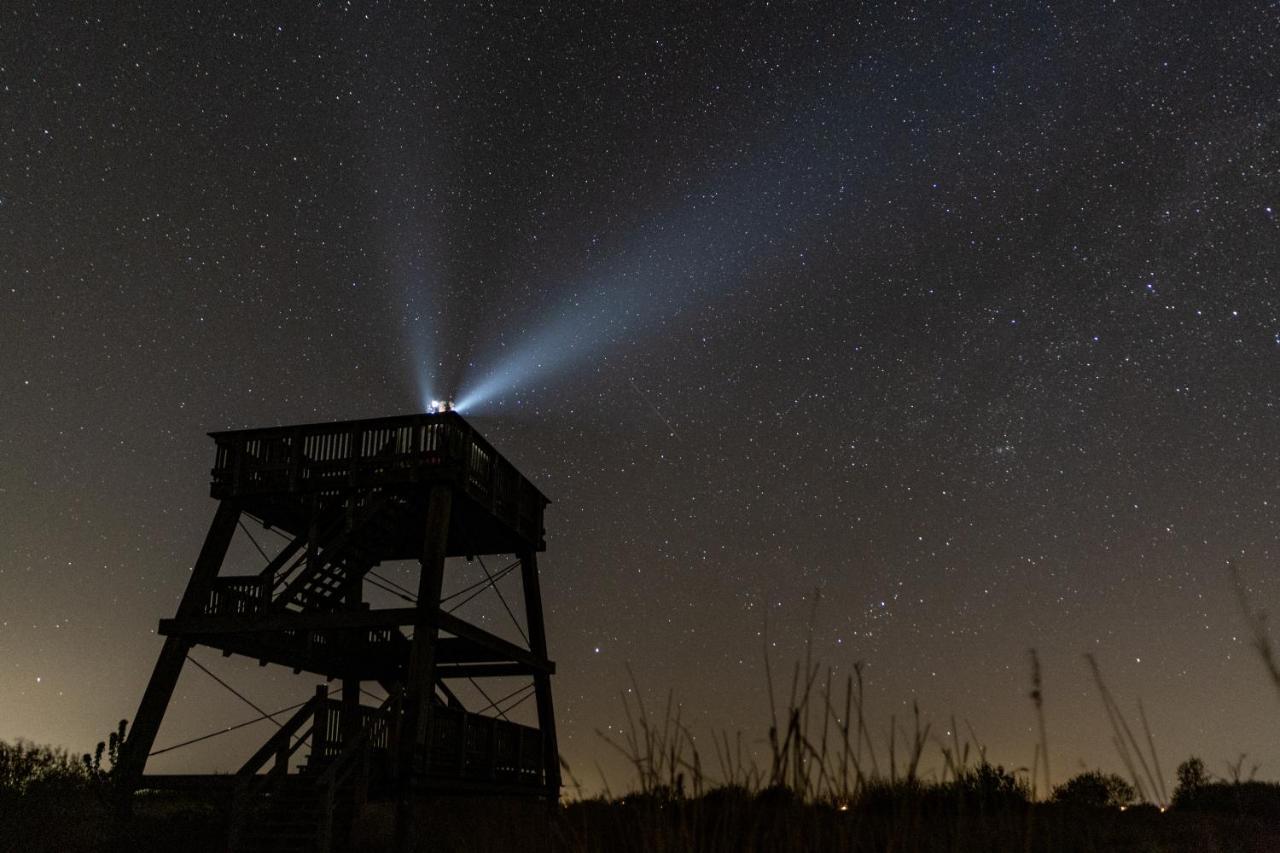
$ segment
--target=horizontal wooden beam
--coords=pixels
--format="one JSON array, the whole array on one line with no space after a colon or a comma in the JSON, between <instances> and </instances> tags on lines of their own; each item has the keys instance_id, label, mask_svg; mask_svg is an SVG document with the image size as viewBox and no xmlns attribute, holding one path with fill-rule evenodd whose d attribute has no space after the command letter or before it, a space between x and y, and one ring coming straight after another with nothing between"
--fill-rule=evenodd
<instances>
[{"instance_id":1,"label":"horizontal wooden beam","mask_svg":"<svg viewBox=\"0 0 1280 853\"><path fill-rule=\"evenodd\" d=\"M553 672L553 666L550 661L537 659L531 652L479 628L442 610L438 615L438 625L440 630L476 644L508 660L524 664L541 672Z\"/></svg>"},{"instance_id":2,"label":"horizontal wooden beam","mask_svg":"<svg viewBox=\"0 0 1280 853\"><path fill-rule=\"evenodd\" d=\"M192 641L245 654L245 643L227 642L236 634L269 634L284 631L332 631L397 627L414 624L417 608L390 608L386 609L355 611L307 612L280 611L262 614L234 615L200 615L177 619L160 620L160 635L183 635ZM538 659L533 653L442 610L439 615L440 630L454 636L460 643L442 638L440 660L462 663L516 663L531 671L555 673L553 662ZM279 655L288 651L284 648L271 648L271 644L263 647L262 659L297 666L300 662L280 660ZM309 662L303 667L313 672L320 661ZM332 652L341 656L344 651L339 644ZM344 660L336 666L350 665L350 661Z\"/></svg>"},{"instance_id":3,"label":"horizontal wooden beam","mask_svg":"<svg viewBox=\"0 0 1280 853\"><path fill-rule=\"evenodd\" d=\"M220 650L226 655L234 654L253 659L263 664L269 663L304 672L312 673L326 678L359 677L363 680L378 680L397 676L404 663L382 656L365 655L358 658L331 651L323 652L301 646L296 647L272 641L270 635L262 634L242 635L223 633L204 636L196 635L186 636L190 642Z\"/></svg>"},{"instance_id":4,"label":"horizontal wooden beam","mask_svg":"<svg viewBox=\"0 0 1280 853\"><path fill-rule=\"evenodd\" d=\"M148 774L141 777L138 783L138 790L195 791L203 791L218 790L230 793L241 780L235 774Z\"/></svg>"},{"instance_id":5,"label":"horizontal wooden beam","mask_svg":"<svg viewBox=\"0 0 1280 853\"><path fill-rule=\"evenodd\" d=\"M161 619L159 629L161 635L169 635L274 632L289 630L314 631L396 627L414 624L417 608L390 608L373 610L313 612L276 611L260 614L230 615L201 615L180 619Z\"/></svg>"},{"instance_id":6,"label":"horizontal wooden beam","mask_svg":"<svg viewBox=\"0 0 1280 853\"><path fill-rule=\"evenodd\" d=\"M511 677L532 676L537 670L521 663L479 663L445 664L441 663L436 670L437 677L444 679ZM548 673L554 674L555 666L553 662L548 662Z\"/></svg>"}]
</instances>

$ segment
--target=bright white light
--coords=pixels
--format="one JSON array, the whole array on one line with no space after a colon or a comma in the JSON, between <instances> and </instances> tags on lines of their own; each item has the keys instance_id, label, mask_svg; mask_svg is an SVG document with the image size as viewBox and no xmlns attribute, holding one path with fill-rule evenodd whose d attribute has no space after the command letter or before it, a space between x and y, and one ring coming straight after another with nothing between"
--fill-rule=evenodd
<instances>
[{"instance_id":1,"label":"bright white light","mask_svg":"<svg viewBox=\"0 0 1280 853\"><path fill-rule=\"evenodd\" d=\"M451 401L443 400L433 400L429 401L428 412L438 414L452 411L454 407Z\"/></svg>"}]
</instances>

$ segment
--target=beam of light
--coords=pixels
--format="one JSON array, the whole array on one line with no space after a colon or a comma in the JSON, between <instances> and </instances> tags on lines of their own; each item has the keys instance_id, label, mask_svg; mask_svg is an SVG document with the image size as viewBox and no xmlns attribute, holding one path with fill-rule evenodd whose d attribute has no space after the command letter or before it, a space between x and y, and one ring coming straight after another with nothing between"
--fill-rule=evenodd
<instances>
[{"instance_id":1,"label":"beam of light","mask_svg":"<svg viewBox=\"0 0 1280 853\"><path fill-rule=\"evenodd\" d=\"M684 194L666 210L659 211L604 260L571 279L566 294L544 318L511 338L501 338L491 357L466 363L457 408L481 412L513 402L600 357L602 352L635 346L698 304L711 304L740 288L754 271L806 266L812 254L808 247L834 231L843 243L855 224L852 216L835 216L891 189L885 177L911 181L932 147L924 121L943 127L962 127L979 139L997 111L971 109L971 104L995 105L996 78L962 85L966 64L996 67L979 46L942 77L929 69L908 67L895 57L877 56L855 64L842 94L822 98L779 130L772 142L724 167L697 191ZM887 98L873 84L890 79L904 91L916 93L910 104ZM1032 73L1043 67L1043 60L1012 53L1012 46L996 52Z\"/></svg>"},{"instance_id":2,"label":"beam of light","mask_svg":"<svg viewBox=\"0 0 1280 853\"><path fill-rule=\"evenodd\" d=\"M467 334L466 321L455 315L443 283L450 281L445 237L445 215L436 187L450 168L448 148L439 142L443 131L423 115L392 131L381 127L364 142L376 155L370 161L377 165L368 176L369 215L382 224L379 230L380 251L388 270L391 313L399 327L398 359L408 364L405 379L410 384L418 411L428 411L431 399L449 399L458 378L456 369L449 369L461 338Z\"/></svg>"},{"instance_id":3,"label":"beam of light","mask_svg":"<svg viewBox=\"0 0 1280 853\"><path fill-rule=\"evenodd\" d=\"M404 276L406 297L404 303L405 321L404 326L405 344L413 373L413 382L418 394L418 403L420 411L428 411L433 400L438 400L442 395L440 390L436 390L439 355L436 339L425 331L433 325L423 320L435 312L430 303L430 295L434 293L435 288L427 284L422 276L410 274Z\"/></svg>"},{"instance_id":4,"label":"beam of light","mask_svg":"<svg viewBox=\"0 0 1280 853\"><path fill-rule=\"evenodd\" d=\"M419 410L426 411L430 401L445 396L445 389L433 387L440 382L441 338L433 331L442 325L444 306L439 284L441 276L432 257L434 229L419 217L405 213L413 207L410 201L396 199L387 213L388 218L404 219L388 235L387 255L390 267L392 291L397 301L393 310L400 316L402 342L412 375L411 380L417 393Z\"/></svg>"},{"instance_id":5,"label":"beam of light","mask_svg":"<svg viewBox=\"0 0 1280 853\"><path fill-rule=\"evenodd\" d=\"M411 252L403 248L393 256L393 278L400 301L398 308L402 315L402 341L409 363L419 411L429 412L437 409L436 403L449 400L455 378L445 366L454 349L452 336L461 333L448 323L447 302L440 282L445 278L422 247L430 242L420 236L414 241L405 241L405 246L411 242L419 247ZM450 403L451 410L458 408Z\"/></svg>"},{"instance_id":6,"label":"beam of light","mask_svg":"<svg viewBox=\"0 0 1280 853\"><path fill-rule=\"evenodd\" d=\"M608 351L630 346L681 316L691 305L719 298L742 283L745 275L761 260L793 254L796 263L805 263L804 253L797 248L814 219L828 215L841 206L858 175L875 168L871 158L848 133L826 127L816 114L792 129L801 137L771 150L750 164L732 166L701 191L685 194L674 209L653 218L605 262L598 264L570 286L569 291L547 318L511 342L501 341L496 356L463 378L464 392L456 402L460 410L482 411L532 391L535 382L550 381Z\"/></svg>"}]
</instances>

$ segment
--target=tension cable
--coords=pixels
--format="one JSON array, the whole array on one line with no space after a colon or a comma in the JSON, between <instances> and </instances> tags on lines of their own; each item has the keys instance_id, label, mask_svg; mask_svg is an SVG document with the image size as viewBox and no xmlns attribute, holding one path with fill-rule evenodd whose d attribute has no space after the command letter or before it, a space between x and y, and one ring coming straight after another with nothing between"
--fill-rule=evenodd
<instances>
[{"instance_id":1,"label":"tension cable","mask_svg":"<svg viewBox=\"0 0 1280 853\"><path fill-rule=\"evenodd\" d=\"M249 539L253 545L263 558L270 564L271 559L262 547L257 541L242 520L238 518L237 524Z\"/></svg>"},{"instance_id":2,"label":"tension cable","mask_svg":"<svg viewBox=\"0 0 1280 853\"><path fill-rule=\"evenodd\" d=\"M497 585L497 581L488 571L481 556L477 555L477 559L485 575L489 580L490 584L496 593L504 608L527 645L529 644L528 636L505 599L501 590Z\"/></svg>"},{"instance_id":3,"label":"tension cable","mask_svg":"<svg viewBox=\"0 0 1280 853\"><path fill-rule=\"evenodd\" d=\"M267 712L254 703L195 659L189 656L187 657L193 664L242 701L251 707L265 718L270 720L277 725L278 728L283 728L283 724L274 719L274 715L282 712Z\"/></svg>"}]
</instances>

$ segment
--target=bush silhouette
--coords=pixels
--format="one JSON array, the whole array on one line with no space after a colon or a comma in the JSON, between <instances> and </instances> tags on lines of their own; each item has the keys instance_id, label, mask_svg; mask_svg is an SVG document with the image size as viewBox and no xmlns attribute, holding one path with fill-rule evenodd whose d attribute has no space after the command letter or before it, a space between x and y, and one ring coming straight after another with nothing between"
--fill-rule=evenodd
<instances>
[{"instance_id":1,"label":"bush silhouette","mask_svg":"<svg viewBox=\"0 0 1280 853\"><path fill-rule=\"evenodd\" d=\"M13 745L0 741L0 797L8 798L69 791L83 788L86 781L86 774L83 766L64 750L18 741Z\"/></svg>"},{"instance_id":2,"label":"bush silhouette","mask_svg":"<svg viewBox=\"0 0 1280 853\"><path fill-rule=\"evenodd\" d=\"M913 783L901 783L889 786L880 796L896 801L919 802L927 811L947 813L959 810L969 812L1001 812L1020 811L1029 804L1030 794L1027 782L1018 779L1001 765L993 765L984 762L966 770L952 781L928 785Z\"/></svg>"},{"instance_id":3,"label":"bush silhouette","mask_svg":"<svg viewBox=\"0 0 1280 853\"><path fill-rule=\"evenodd\" d=\"M1017 779L1012 773L1007 771L1000 765L992 765L984 761L969 772L963 774L951 785L963 799L984 806L1000 806L1005 807L1026 804L1029 800L1029 791L1026 783Z\"/></svg>"},{"instance_id":4,"label":"bush silhouette","mask_svg":"<svg viewBox=\"0 0 1280 853\"><path fill-rule=\"evenodd\" d=\"M1185 806L1196 797L1197 792L1210 784L1212 780L1205 768L1204 762L1200 758L1193 756L1179 764L1176 770L1177 783L1173 795L1173 805L1178 806Z\"/></svg>"},{"instance_id":5,"label":"bush silhouette","mask_svg":"<svg viewBox=\"0 0 1280 853\"><path fill-rule=\"evenodd\" d=\"M1119 775L1103 773L1100 769L1081 773L1053 789L1051 799L1055 802L1077 806L1103 808L1116 808L1127 807L1135 800L1136 796L1133 786Z\"/></svg>"}]
</instances>

